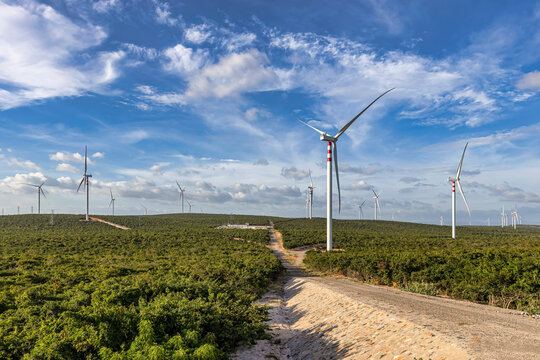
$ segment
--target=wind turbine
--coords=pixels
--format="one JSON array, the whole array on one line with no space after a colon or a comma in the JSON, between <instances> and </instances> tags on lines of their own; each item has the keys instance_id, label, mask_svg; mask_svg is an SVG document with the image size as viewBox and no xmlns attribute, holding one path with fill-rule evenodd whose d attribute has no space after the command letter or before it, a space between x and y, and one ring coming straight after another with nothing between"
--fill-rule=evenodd
<instances>
[{"instance_id":1,"label":"wind turbine","mask_svg":"<svg viewBox=\"0 0 540 360\"><path fill-rule=\"evenodd\" d=\"M315 188L313 185L311 174L311 172L309 169L310 185L309 187L308 185L309 197L309 219L312 219L313 201L313 189Z\"/></svg>"},{"instance_id":2,"label":"wind turbine","mask_svg":"<svg viewBox=\"0 0 540 360\"><path fill-rule=\"evenodd\" d=\"M89 181L88 179L93 176L92 175L87 173L87 146L85 146L85 154L84 167L84 171L83 176L77 190L78 193L80 189L83 183L86 189L86 221L89 221Z\"/></svg>"},{"instance_id":3,"label":"wind turbine","mask_svg":"<svg viewBox=\"0 0 540 360\"><path fill-rule=\"evenodd\" d=\"M187 200L185 201L188 203L189 209L189 213L193 212L192 211L192 207L193 205Z\"/></svg>"},{"instance_id":4,"label":"wind turbine","mask_svg":"<svg viewBox=\"0 0 540 360\"><path fill-rule=\"evenodd\" d=\"M145 215L147 215L148 211L147 207L145 207L145 206L141 204L141 205L144 209Z\"/></svg>"},{"instance_id":5,"label":"wind turbine","mask_svg":"<svg viewBox=\"0 0 540 360\"><path fill-rule=\"evenodd\" d=\"M109 206L110 208L112 204L112 216L114 216L114 203L116 199L113 196L112 190L110 188L110 192L111 200L109 204Z\"/></svg>"},{"instance_id":6,"label":"wind turbine","mask_svg":"<svg viewBox=\"0 0 540 360\"><path fill-rule=\"evenodd\" d=\"M502 206L501 219L501 227L504 228L505 224L505 218L504 205Z\"/></svg>"},{"instance_id":7,"label":"wind turbine","mask_svg":"<svg viewBox=\"0 0 540 360\"><path fill-rule=\"evenodd\" d=\"M456 214L456 204L455 187L456 183L464 201L469 214L469 219L471 215L469 206L464 194L459 180L465 153L468 143L465 146L457 171L455 178L448 177L450 178L447 180L452 182L452 238L455 239Z\"/></svg>"},{"instance_id":8,"label":"wind turbine","mask_svg":"<svg viewBox=\"0 0 540 360\"><path fill-rule=\"evenodd\" d=\"M23 183L26 185L32 186L37 188L38 198L38 214L40 214L40 198L42 193L44 197L46 200L46 197L42 187L45 183L48 180L46 180L39 185L38 185L27 183Z\"/></svg>"},{"instance_id":9,"label":"wind turbine","mask_svg":"<svg viewBox=\"0 0 540 360\"><path fill-rule=\"evenodd\" d=\"M180 193L180 197L182 209L182 213L184 213L184 193L185 189L182 189L177 180L176 183L179 189Z\"/></svg>"},{"instance_id":10,"label":"wind turbine","mask_svg":"<svg viewBox=\"0 0 540 360\"><path fill-rule=\"evenodd\" d=\"M310 189L306 190L306 200L305 204L306 214L306 219L309 219L309 201L310 203L309 194L309 190Z\"/></svg>"},{"instance_id":11,"label":"wind turbine","mask_svg":"<svg viewBox=\"0 0 540 360\"><path fill-rule=\"evenodd\" d=\"M359 219L360 221L363 217L363 212L362 208L364 204L366 201L365 199L359 206L358 204L359 214Z\"/></svg>"},{"instance_id":12,"label":"wind turbine","mask_svg":"<svg viewBox=\"0 0 540 360\"><path fill-rule=\"evenodd\" d=\"M374 207L375 205L374 212L374 220L377 220L377 209L379 213L380 216L381 214L380 205L379 201L379 197L382 192L382 191L377 194L372 188L372 190L374 194Z\"/></svg>"},{"instance_id":13,"label":"wind turbine","mask_svg":"<svg viewBox=\"0 0 540 360\"><path fill-rule=\"evenodd\" d=\"M332 146L334 149L334 158L336 173L336 177L338 192L338 203L339 205L338 210L340 213L341 203L339 179L337 155L337 142L340 136L351 126L354 121L379 99L387 93L393 90L393 89L388 90L381 94L351 120L334 136L332 136L300 120L299 121L311 128L320 134L320 141L327 141L327 251L332 250Z\"/></svg>"}]
</instances>

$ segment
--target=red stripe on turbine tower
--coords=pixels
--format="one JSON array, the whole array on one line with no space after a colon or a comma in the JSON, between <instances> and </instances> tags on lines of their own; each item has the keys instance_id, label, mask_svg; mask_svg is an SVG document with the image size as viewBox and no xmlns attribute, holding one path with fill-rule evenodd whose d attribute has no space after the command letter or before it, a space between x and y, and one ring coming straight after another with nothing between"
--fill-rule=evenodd
<instances>
[{"instance_id":1,"label":"red stripe on turbine tower","mask_svg":"<svg viewBox=\"0 0 540 360\"><path fill-rule=\"evenodd\" d=\"M452 192L455 192L455 181L453 181L452 184Z\"/></svg>"},{"instance_id":2,"label":"red stripe on turbine tower","mask_svg":"<svg viewBox=\"0 0 540 360\"><path fill-rule=\"evenodd\" d=\"M327 160L329 162L331 162L332 156L332 143L330 142L328 142Z\"/></svg>"}]
</instances>

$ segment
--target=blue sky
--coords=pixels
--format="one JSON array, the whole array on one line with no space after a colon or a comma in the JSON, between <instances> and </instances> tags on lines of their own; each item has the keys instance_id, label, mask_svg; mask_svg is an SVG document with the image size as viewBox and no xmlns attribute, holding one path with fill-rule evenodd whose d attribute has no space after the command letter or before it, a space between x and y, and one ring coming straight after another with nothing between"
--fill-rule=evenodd
<instances>
[{"instance_id":1,"label":"blue sky","mask_svg":"<svg viewBox=\"0 0 540 360\"><path fill-rule=\"evenodd\" d=\"M433 223L450 219L451 186L446 179L455 173L464 144L469 141L461 178L475 224L498 223L501 207L513 208L516 203L525 223L540 223L540 118L540 3L531 1L454 1L318 1L314 2L266 1L208 1L186 2L102 0L98 1L63 0L42 2L0 0L0 204L6 213L29 212L37 201L34 189L21 183L48 181L44 187L48 197L42 203L43 211L83 213L84 195L74 193L82 173L83 145L88 145L91 156L91 213L108 213L109 188L115 193L117 214L140 214L143 204L153 213L175 212L180 208L175 180L183 184L194 211L304 216L309 168L315 184L314 216L325 215L326 146L314 131L296 121L295 116L333 134L385 89L397 87L360 117L338 141L343 207L337 218L357 218L357 204L366 199L365 216L372 218L372 187L381 192L382 218ZM458 198L458 224L470 222L462 200Z\"/></svg>"}]
</instances>

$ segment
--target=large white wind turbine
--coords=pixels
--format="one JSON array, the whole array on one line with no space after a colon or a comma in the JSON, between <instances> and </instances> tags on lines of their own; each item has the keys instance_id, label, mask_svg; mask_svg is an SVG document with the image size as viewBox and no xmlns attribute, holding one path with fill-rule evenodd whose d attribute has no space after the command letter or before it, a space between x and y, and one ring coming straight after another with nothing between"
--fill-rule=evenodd
<instances>
[{"instance_id":1,"label":"large white wind turbine","mask_svg":"<svg viewBox=\"0 0 540 360\"><path fill-rule=\"evenodd\" d=\"M85 146L85 154L84 167L84 171L82 179L77 189L77 193L78 192L83 184L85 184L84 185L86 189L86 221L89 221L89 181L88 179L93 176L92 175L87 173L87 146Z\"/></svg>"},{"instance_id":2,"label":"large white wind turbine","mask_svg":"<svg viewBox=\"0 0 540 360\"><path fill-rule=\"evenodd\" d=\"M45 183L47 180L44 181L44 182L39 185L32 184L26 183L24 184L35 187L37 188L38 198L38 214L40 214L40 198L42 193L44 197L46 200L46 197L44 192L42 188L42 187Z\"/></svg>"},{"instance_id":3,"label":"large white wind turbine","mask_svg":"<svg viewBox=\"0 0 540 360\"><path fill-rule=\"evenodd\" d=\"M467 149L468 143L465 146L457 171L455 178L448 177L450 178L447 180L452 182L452 238L455 239L456 214L456 202L455 189L456 183L464 201L469 214L469 219L471 216L470 209L467 201L463 192L460 182L460 175L466 149Z\"/></svg>"},{"instance_id":4,"label":"large white wind turbine","mask_svg":"<svg viewBox=\"0 0 540 360\"><path fill-rule=\"evenodd\" d=\"M184 194L185 189L186 188L182 189L178 182L177 180L176 183L178 187L180 192L180 196L182 211L183 214L184 212Z\"/></svg>"},{"instance_id":5,"label":"large white wind turbine","mask_svg":"<svg viewBox=\"0 0 540 360\"><path fill-rule=\"evenodd\" d=\"M332 250L332 163L332 146L334 150L334 158L336 173L336 177L338 192L338 210L340 213L341 203L337 153L337 142L340 136L351 126L354 121L379 99L387 93L394 89L393 88L386 91L379 96L374 100L351 120L334 136L332 136L300 120L299 121L316 131L320 134L320 141L327 141L327 251Z\"/></svg>"},{"instance_id":6,"label":"large white wind turbine","mask_svg":"<svg viewBox=\"0 0 540 360\"><path fill-rule=\"evenodd\" d=\"M374 220L377 220L377 214L378 212L380 216L381 215L381 211L380 206L379 197L382 192L382 191L377 194L373 188L372 190L374 194L373 198L374 200Z\"/></svg>"},{"instance_id":7,"label":"large white wind turbine","mask_svg":"<svg viewBox=\"0 0 540 360\"><path fill-rule=\"evenodd\" d=\"M366 201L365 199L359 206L358 204L359 214L359 219L360 221L363 217L363 209L362 211L363 206Z\"/></svg>"},{"instance_id":8,"label":"large white wind turbine","mask_svg":"<svg viewBox=\"0 0 540 360\"><path fill-rule=\"evenodd\" d=\"M112 189L110 189L110 193L111 199L109 205L110 208L112 204L112 216L114 216L114 204L116 199L113 196Z\"/></svg>"}]
</instances>

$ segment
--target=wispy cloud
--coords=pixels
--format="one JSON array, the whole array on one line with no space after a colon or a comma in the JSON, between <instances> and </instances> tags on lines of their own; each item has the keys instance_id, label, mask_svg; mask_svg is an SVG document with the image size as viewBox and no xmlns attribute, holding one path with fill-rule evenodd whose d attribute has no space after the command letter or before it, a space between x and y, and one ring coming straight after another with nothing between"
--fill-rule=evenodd
<instances>
[{"instance_id":1,"label":"wispy cloud","mask_svg":"<svg viewBox=\"0 0 540 360\"><path fill-rule=\"evenodd\" d=\"M101 44L108 35L101 27L87 23L76 23L59 13L48 5L40 4L30 0L16 5L0 3L0 46L3 50L0 59L0 81L10 86L0 89L0 108L5 109L28 104L37 100L67 96L79 96L88 91L102 92L104 86L110 83L120 75L116 65L125 55L119 51L97 53L82 63L74 61L76 57L90 48Z\"/></svg>"}]
</instances>

